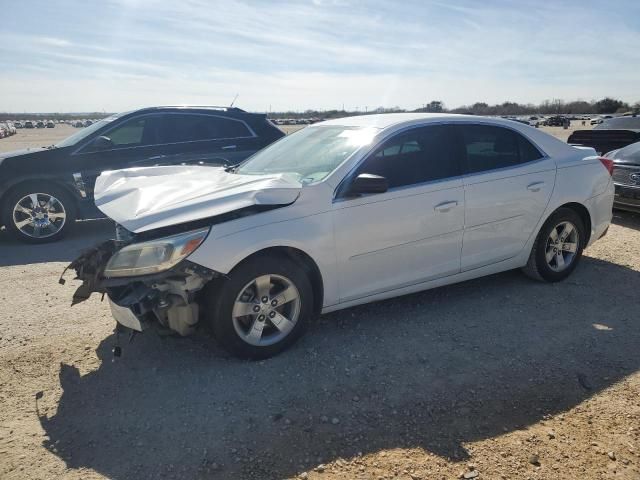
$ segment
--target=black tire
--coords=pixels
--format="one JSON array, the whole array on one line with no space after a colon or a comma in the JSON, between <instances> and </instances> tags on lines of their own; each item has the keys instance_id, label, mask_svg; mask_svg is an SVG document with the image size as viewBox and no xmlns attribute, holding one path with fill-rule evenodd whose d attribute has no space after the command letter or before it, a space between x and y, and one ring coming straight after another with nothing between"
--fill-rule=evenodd
<instances>
[{"instance_id":1,"label":"black tire","mask_svg":"<svg viewBox=\"0 0 640 480\"><path fill-rule=\"evenodd\" d=\"M59 240L69 231L75 222L76 218L76 206L71 196L62 188L54 184L50 184L45 182L32 182L22 184L12 190L6 198L2 206L2 222L5 226L7 230L13 237L22 242L34 244L38 244L51 242ZM34 193L43 194L56 198L62 206L64 210L65 216L64 222L58 230L53 233L44 235L39 237L29 235L18 228L14 222L13 213L14 208L22 198Z\"/></svg>"},{"instance_id":2,"label":"black tire","mask_svg":"<svg viewBox=\"0 0 640 480\"><path fill-rule=\"evenodd\" d=\"M582 219L574 210L567 208L559 208L549 217L540 230L533 245L527 264L522 270L529 277L536 280L550 282L555 282L562 281L570 275L580 261L585 244L586 238L586 232ZM575 254L568 266L561 271L556 271L547 263L546 254L548 242L553 229L563 222L569 222L575 226L577 231L577 246Z\"/></svg>"},{"instance_id":3,"label":"black tire","mask_svg":"<svg viewBox=\"0 0 640 480\"><path fill-rule=\"evenodd\" d=\"M268 358L281 352L293 344L304 332L313 316L313 291L309 277L301 266L287 257L278 255L270 256L265 255L252 258L240 264L229 274L229 278L217 283L213 283L204 293L206 306L204 316L211 327L214 335L221 346L235 356L242 358L255 360ZM284 277L290 281L297 289L300 301L298 318L292 330L282 339L270 345L259 346L248 343L240 336L236 330L232 314L235 301L249 283L263 275L271 275ZM271 329L275 332L273 324L270 324Z\"/></svg>"}]
</instances>

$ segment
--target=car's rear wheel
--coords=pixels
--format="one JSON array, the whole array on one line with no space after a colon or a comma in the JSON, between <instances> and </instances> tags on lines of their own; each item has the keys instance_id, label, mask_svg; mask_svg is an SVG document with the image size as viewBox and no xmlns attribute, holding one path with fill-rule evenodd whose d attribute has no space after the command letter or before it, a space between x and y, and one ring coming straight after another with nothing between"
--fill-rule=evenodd
<instances>
[{"instance_id":1,"label":"car's rear wheel","mask_svg":"<svg viewBox=\"0 0 640 480\"><path fill-rule=\"evenodd\" d=\"M306 328L313 311L313 292L307 273L295 262L285 257L276 256L272 257L261 256L249 260L239 266L231 272L228 279L215 287L215 291L208 292L209 305L206 311L215 336L223 348L235 355L243 358L262 359L275 355L288 347L299 338Z\"/></svg>"},{"instance_id":2,"label":"car's rear wheel","mask_svg":"<svg viewBox=\"0 0 640 480\"><path fill-rule=\"evenodd\" d=\"M42 183L35 183L22 185L10 193L3 206L3 222L10 233L20 241L31 243L44 243L54 241L63 237L69 229L70 225L74 223L76 216L75 206L69 195L59 187Z\"/></svg>"},{"instance_id":3,"label":"car's rear wheel","mask_svg":"<svg viewBox=\"0 0 640 480\"><path fill-rule=\"evenodd\" d=\"M535 241L527 264L523 269L524 273L532 278L543 281L554 282L563 280L569 276L576 267L582 255L586 239L586 233L582 219L575 211L567 208L560 208L547 220L541 229Z\"/></svg>"}]
</instances>

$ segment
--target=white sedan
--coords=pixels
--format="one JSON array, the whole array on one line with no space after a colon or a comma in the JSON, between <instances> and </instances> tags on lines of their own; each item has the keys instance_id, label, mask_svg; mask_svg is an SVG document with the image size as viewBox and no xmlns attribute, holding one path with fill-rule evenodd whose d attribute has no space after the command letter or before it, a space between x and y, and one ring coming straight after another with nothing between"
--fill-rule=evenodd
<instances>
[{"instance_id":1,"label":"white sedan","mask_svg":"<svg viewBox=\"0 0 640 480\"><path fill-rule=\"evenodd\" d=\"M183 335L193 332L198 321L209 324L221 345L240 357L264 358L280 352L299 338L314 315L518 268L535 279L550 282L562 281L576 268L584 248L604 235L611 221L614 187L611 179L612 161L598 157L593 149L570 146L534 128L507 120L467 116L432 114L387 114L345 118L316 124L281 139L235 167L174 166L131 169L102 173L95 187L96 206L117 222L117 237L77 259L71 266L85 282L74 299L80 302L93 291L107 293L117 322L138 331L156 322Z\"/></svg>"}]
</instances>

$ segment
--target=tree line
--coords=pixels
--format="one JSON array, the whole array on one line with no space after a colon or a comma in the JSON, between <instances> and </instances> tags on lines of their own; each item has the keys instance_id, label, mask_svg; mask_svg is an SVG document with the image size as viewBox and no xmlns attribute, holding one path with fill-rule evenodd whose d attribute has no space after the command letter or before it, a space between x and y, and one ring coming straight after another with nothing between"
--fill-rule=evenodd
<instances>
[{"instance_id":1,"label":"tree line","mask_svg":"<svg viewBox=\"0 0 640 480\"><path fill-rule=\"evenodd\" d=\"M309 109L302 112L287 111L283 112L269 112L269 118L337 118L347 116L364 114L412 112L445 113L452 113L482 115L515 115L538 114L550 115L567 114L608 114L633 112L640 115L640 100L632 105L618 99L607 97L599 100L586 101L582 100L570 101L564 101L560 99L546 100L537 105L531 103L523 104L512 102L490 105L483 102L477 102L471 105L448 109L442 101L433 100L419 108L412 110L403 109L399 107L379 107L375 109L368 109L364 112L358 109L354 110L335 109L331 110L319 110ZM17 120L39 118L70 120L84 118L103 118L111 114L103 112L95 112L91 113L48 113L44 114L28 113L0 113L0 120L12 119Z\"/></svg>"},{"instance_id":2,"label":"tree line","mask_svg":"<svg viewBox=\"0 0 640 480\"><path fill-rule=\"evenodd\" d=\"M504 102L500 104L490 105L483 102L477 102L471 105L463 106L448 110L441 101L433 101L414 111L421 112L432 112L436 113L443 112L482 115L512 115L535 114L604 114L625 113L631 111L639 112L640 108L640 101L633 105L617 99L607 97L602 99L590 101L579 100L567 102L560 99L546 100L539 104L521 104L514 102Z\"/></svg>"},{"instance_id":3,"label":"tree line","mask_svg":"<svg viewBox=\"0 0 640 480\"><path fill-rule=\"evenodd\" d=\"M375 109L369 109L365 112L358 109L354 110L314 110L310 109L303 112L296 112L290 111L269 113L269 118L337 118L352 115L384 113L415 112L440 113L451 113L481 115L515 115L538 114L550 115L573 114L608 114L633 112L640 113L640 101L632 105L618 99L607 97L599 100L586 101L582 100L566 101L560 99L546 100L537 105L532 103L522 104L515 102L506 102L492 105L482 102L477 102L471 105L448 109L442 101L435 100L425 104L421 107L413 110L409 110L398 107L379 107Z\"/></svg>"}]
</instances>

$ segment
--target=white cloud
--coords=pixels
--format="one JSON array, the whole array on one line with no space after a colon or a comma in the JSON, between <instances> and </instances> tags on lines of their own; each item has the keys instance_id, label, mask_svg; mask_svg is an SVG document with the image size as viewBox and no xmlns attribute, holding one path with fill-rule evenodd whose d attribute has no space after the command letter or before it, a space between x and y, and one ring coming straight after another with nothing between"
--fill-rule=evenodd
<instances>
[{"instance_id":1,"label":"white cloud","mask_svg":"<svg viewBox=\"0 0 640 480\"><path fill-rule=\"evenodd\" d=\"M49 37L36 37L34 40L38 43L55 47L69 47L73 44L67 40L61 38Z\"/></svg>"}]
</instances>

